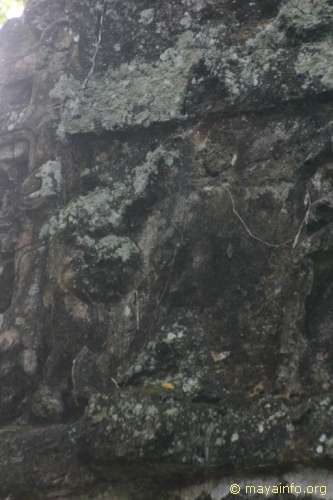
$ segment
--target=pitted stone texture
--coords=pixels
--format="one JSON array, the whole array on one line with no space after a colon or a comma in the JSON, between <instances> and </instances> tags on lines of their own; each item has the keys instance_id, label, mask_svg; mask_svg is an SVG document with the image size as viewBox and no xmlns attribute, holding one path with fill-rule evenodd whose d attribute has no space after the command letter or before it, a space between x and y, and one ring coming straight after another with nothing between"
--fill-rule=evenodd
<instances>
[{"instance_id":1,"label":"pitted stone texture","mask_svg":"<svg viewBox=\"0 0 333 500\"><path fill-rule=\"evenodd\" d=\"M23 498L96 498L100 495L140 500L227 497L220 478L226 472L270 478L282 470L294 474L294 463L312 465L311 474L332 461L332 307L333 245L331 57L332 6L330 0L169 0L58 0L29 0L24 18L9 23L0 31L0 249L0 422L17 426L1 430L0 496ZM210 474L217 476L213 487L198 487L210 482Z\"/></svg>"}]
</instances>

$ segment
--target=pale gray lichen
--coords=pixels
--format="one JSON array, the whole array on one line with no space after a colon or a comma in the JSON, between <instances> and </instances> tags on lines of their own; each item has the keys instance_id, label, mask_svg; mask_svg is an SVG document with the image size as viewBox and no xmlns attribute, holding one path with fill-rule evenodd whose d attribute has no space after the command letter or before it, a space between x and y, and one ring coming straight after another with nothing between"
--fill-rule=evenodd
<instances>
[{"instance_id":1,"label":"pale gray lichen","mask_svg":"<svg viewBox=\"0 0 333 500\"><path fill-rule=\"evenodd\" d=\"M153 8L149 8L140 12L140 17L139 22L143 24L148 25L152 23L154 19L155 12Z\"/></svg>"},{"instance_id":2,"label":"pale gray lichen","mask_svg":"<svg viewBox=\"0 0 333 500\"><path fill-rule=\"evenodd\" d=\"M163 327L157 332L153 341L148 342L144 349L138 355L124 375L126 379L130 379L134 376L137 381L143 374L145 377L145 385L148 391L155 392L163 391L163 383L171 383L173 387L170 394L177 398L183 398L192 399L198 396L202 392L205 381L210 370L209 365L209 356L207 348L205 344L205 336L204 332L201 328L197 327L195 332L180 320L173 323L167 327ZM163 377L158 376L156 372L156 368L163 369ZM160 353L164 353L163 359ZM123 375L119 373L120 379Z\"/></svg>"},{"instance_id":3,"label":"pale gray lichen","mask_svg":"<svg viewBox=\"0 0 333 500\"><path fill-rule=\"evenodd\" d=\"M66 230L76 231L79 233L84 232L88 234L93 234L97 231L104 230L110 230L119 226L122 216L122 212L121 208L116 211L113 207L114 202L118 200L114 198L115 193L106 188L104 189L97 189L86 195L81 196L69 204L60 212L57 224L59 231Z\"/></svg>"},{"instance_id":4,"label":"pale gray lichen","mask_svg":"<svg viewBox=\"0 0 333 500\"><path fill-rule=\"evenodd\" d=\"M109 235L103 238L102 238L96 242L94 246L96 253L98 261L116 260L120 260L122 263L126 263L134 257L139 255L139 251L137 247L133 241L126 237L120 237L113 235Z\"/></svg>"},{"instance_id":5,"label":"pale gray lichen","mask_svg":"<svg viewBox=\"0 0 333 500\"><path fill-rule=\"evenodd\" d=\"M323 41L304 45L300 51L295 64L295 68L297 75L302 76L304 80L303 84L303 88L306 89L312 88L317 85L321 85L324 90L333 90L333 44L331 40L325 40Z\"/></svg>"},{"instance_id":6,"label":"pale gray lichen","mask_svg":"<svg viewBox=\"0 0 333 500\"><path fill-rule=\"evenodd\" d=\"M201 54L200 50L194 46L193 33L188 31L180 36L176 45L162 53L158 62L152 63L142 63L135 60L128 64L122 64L119 68L110 70L102 76L91 78L85 90L75 78L62 77L49 95L53 98L64 102L64 109L62 115L62 122L58 130L60 135L95 131L99 127L105 130L111 130L138 125L148 126L152 123L184 118L183 107L188 82L190 78L192 68L199 62Z\"/></svg>"},{"instance_id":7,"label":"pale gray lichen","mask_svg":"<svg viewBox=\"0 0 333 500\"><path fill-rule=\"evenodd\" d=\"M126 210L138 200L147 197L149 193L159 181L160 175L172 167L179 156L179 152L175 150L167 150L161 146L148 152L143 163L137 166L120 180L109 175L108 183L110 187L97 188L93 191L70 202L65 208L60 211L58 218L51 221L51 234L69 231L74 235L87 234L91 236L101 232L105 233L119 229L123 222Z\"/></svg>"},{"instance_id":8,"label":"pale gray lichen","mask_svg":"<svg viewBox=\"0 0 333 500\"><path fill-rule=\"evenodd\" d=\"M137 198L142 197L146 193L150 183L154 177L157 177L161 169L161 165L166 166L170 168L174 165L175 159L179 157L179 153L173 150L169 151L165 150L163 147L159 147L151 152L147 153L144 163L135 168L134 172L133 181L134 197Z\"/></svg>"},{"instance_id":9,"label":"pale gray lichen","mask_svg":"<svg viewBox=\"0 0 333 500\"><path fill-rule=\"evenodd\" d=\"M280 74L279 69L285 60L287 48L284 34L278 30L277 26L273 22L243 44L230 46L227 42L227 31L224 25L203 30L196 37L197 44L201 47L205 64L210 73L222 82L226 90L228 99L230 103L249 97L256 91L261 95L268 86L273 90L275 86L281 91L276 82Z\"/></svg>"},{"instance_id":10,"label":"pale gray lichen","mask_svg":"<svg viewBox=\"0 0 333 500\"><path fill-rule=\"evenodd\" d=\"M297 33L304 35L308 31L313 31L317 29L330 26L333 20L333 7L329 0L316 0L315 2L312 0L290 0L284 4L280 11L277 21L281 24L284 29L291 29Z\"/></svg>"},{"instance_id":11,"label":"pale gray lichen","mask_svg":"<svg viewBox=\"0 0 333 500\"><path fill-rule=\"evenodd\" d=\"M49 161L42 165L39 170L35 175L35 177L41 179L41 185L39 190L35 191L28 196L30 199L39 198L44 198L56 196L61 192L62 182L62 164L58 161Z\"/></svg>"},{"instance_id":12,"label":"pale gray lichen","mask_svg":"<svg viewBox=\"0 0 333 500\"><path fill-rule=\"evenodd\" d=\"M101 395L95 395L91 398L85 415L86 429L91 425L93 429L102 424L103 433L93 433L93 440L87 431L86 435L90 442L90 449L93 454L100 451L98 440L103 438L103 445L109 456L116 457L134 457L150 460L155 456L171 459L176 463L185 463L195 465L211 464L222 465L229 460L242 461L245 451L247 457L249 451L248 444L251 439L251 457L257 463L277 457L292 445L293 431L287 430L291 418L284 410L284 405L280 402L274 403L274 409L267 406L264 401L251 406L247 412L222 407L217 405L213 407L181 401L177 401L171 398L162 401L153 397L142 398L141 392L117 395L107 398ZM262 434L258 434L258 423L266 419L270 412L275 409L280 416ZM262 449L263 434L278 443L273 449Z\"/></svg>"}]
</instances>

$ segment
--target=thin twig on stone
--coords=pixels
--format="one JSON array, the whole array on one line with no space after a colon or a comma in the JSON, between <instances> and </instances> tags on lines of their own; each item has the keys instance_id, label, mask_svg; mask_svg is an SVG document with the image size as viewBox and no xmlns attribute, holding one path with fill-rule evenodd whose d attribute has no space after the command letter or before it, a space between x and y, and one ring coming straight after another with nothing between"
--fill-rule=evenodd
<instances>
[{"instance_id":1,"label":"thin twig on stone","mask_svg":"<svg viewBox=\"0 0 333 500\"><path fill-rule=\"evenodd\" d=\"M273 248L280 248L288 245L294 241L292 240L287 240L286 242L278 244L272 243L265 240L255 235L250 229L246 223L237 210L234 198L230 190L227 186L222 185L222 189L223 189L227 192L230 199L232 205L232 209L233 213L237 218L246 232L250 237L251 238L267 246Z\"/></svg>"},{"instance_id":2,"label":"thin twig on stone","mask_svg":"<svg viewBox=\"0 0 333 500\"><path fill-rule=\"evenodd\" d=\"M299 241L302 232L304 228L308 223L310 218L310 214L312 203L311 197L308 187L307 189L304 202L304 203L306 210L304 217L299 227L299 229L294 239L293 243L292 248L295 249Z\"/></svg>"},{"instance_id":3,"label":"thin twig on stone","mask_svg":"<svg viewBox=\"0 0 333 500\"><path fill-rule=\"evenodd\" d=\"M95 50L92 59L92 64L88 73L83 83L83 89L85 89L87 85L89 80L93 74L95 69L97 57L101 45L103 28L105 13L105 0L103 0L101 15L99 24L97 40L96 41Z\"/></svg>"},{"instance_id":4,"label":"thin twig on stone","mask_svg":"<svg viewBox=\"0 0 333 500\"><path fill-rule=\"evenodd\" d=\"M134 293L135 299L135 305L136 323L136 330L137 332L140 331L140 299L139 294L137 288Z\"/></svg>"},{"instance_id":5,"label":"thin twig on stone","mask_svg":"<svg viewBox=\"0 0 333 500\"><path fill-rule=\"evenodd\" d=\"M114 384L118 391L119 390L120 392L120 387L118 383L114 377L111 377L111 380L113 384Z\"/></svg>"}]
</instances>

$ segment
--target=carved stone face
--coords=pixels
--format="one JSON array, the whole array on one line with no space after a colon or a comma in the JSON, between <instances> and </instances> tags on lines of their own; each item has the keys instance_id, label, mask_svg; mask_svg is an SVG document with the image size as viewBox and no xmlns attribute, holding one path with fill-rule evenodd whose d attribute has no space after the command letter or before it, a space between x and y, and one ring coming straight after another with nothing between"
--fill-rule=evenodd
<instances>
[{"instance_id":1,"label":"carved stone face","mask_svg":"<svg viewBox=\"0 0 333 500\"><path fill-rule=\"evenodd\" d=\"M332 42L327 20L333 17L332 5L322 0L312 12L309 1L301 12L288 2L281 2L183 1L111 1L100 10L92 0L65 2L33 0L28 6L25 23L16 21L0 31L0 60L4 59L0 85L0 423L19 417L30 423L68 422L85 414L83 428L75 427L88 455L102 461L139 458L150 463L163 460L194 466L241 465L247 447L256 464L285 464L316 452L312 434L304 440L295 430L288 399L332 390L332 191L331 108L325 101L332 90ZM263 452L261 418L270 423L266 433L272 444Z\"/></svg>"},{"instance_id":2,"label":"carved stone face","mask_svg":"<svg viewBox=\"0 0 333 500\"><path fill-rule=\"evenodd\" d=\"M297 299L282 298L294 278L289 273L290 249L301 223L291 223L288 200L297 187L292 166L299 152L295 142L302 139L302 121L294 120L292 136L281 122L258 124L231 118L228 123L218 121L178 130L177 134L143 133L141 137L88 139L85 143L71 144L73 163L68 168L75 169L75 161L80 164L72 194L64 199L65 174L62 159L47 161L22 179L17 202L26 217L25 231L18 230L16 276L12 258L2 270L4 311L8 319L13 291L20 284L14 296L21 328L33 323L42 337L48 329L53 336L36 345L36 332L27 336L20 344L47 368L44 383L66 388L72 361L84 346L102 353L106 345L113 362L112 372L126 378L129 367L127 357L135 345L139 361L131 358L136 367L135 377L146 370L143 363L147 342L162 339L165 331L186 318L186 327L204 337L202 347L207 367L212 364L211 352L251 358L254 344L262 354L260 366L239 364L231 370L227 360L212 380L213 372L197 369L197 381L190 384L182 371L178 373L187 396L205 397L205 392L224 395L231 389L250 394L254 386L272 387L272 370L280 370L281 384L287 383L283 366L273 365L265 353L269 345L273 345L281 325L278 303L283 307L287 318L307 294L307 272L298 271ZM242 165L246 158L253 173L246 188L242 183ZM284 181L274 178L273 172L278 163L284 165ZM188 344L185 356L196 359L196 348ZM155 370L165 370L163 362L156 351Z\"/></svg>"}]
</instances>

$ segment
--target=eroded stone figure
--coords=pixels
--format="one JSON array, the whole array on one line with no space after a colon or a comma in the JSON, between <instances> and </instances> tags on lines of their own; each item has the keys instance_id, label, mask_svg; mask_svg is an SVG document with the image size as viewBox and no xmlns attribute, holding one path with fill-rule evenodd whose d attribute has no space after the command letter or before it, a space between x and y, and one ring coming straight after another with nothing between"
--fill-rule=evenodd
<instances>
[{"instance_id":1,"label":"eroded stone figure","mask_svg":"<svg viewBox=\"0 0 333 500\"><path fill-rule=\"evenodd\" d=\"M0 496L18 498L83 498L192 500L225 498L229 494L226 473L243 482L252 475L276 482L327 482L333 479L326 470L333 458L332 305L333 250L332 53L333 3L329 0L171 0L28 0L23 18L9 21L0 31Z\"/></svg>"}]
</instances>

